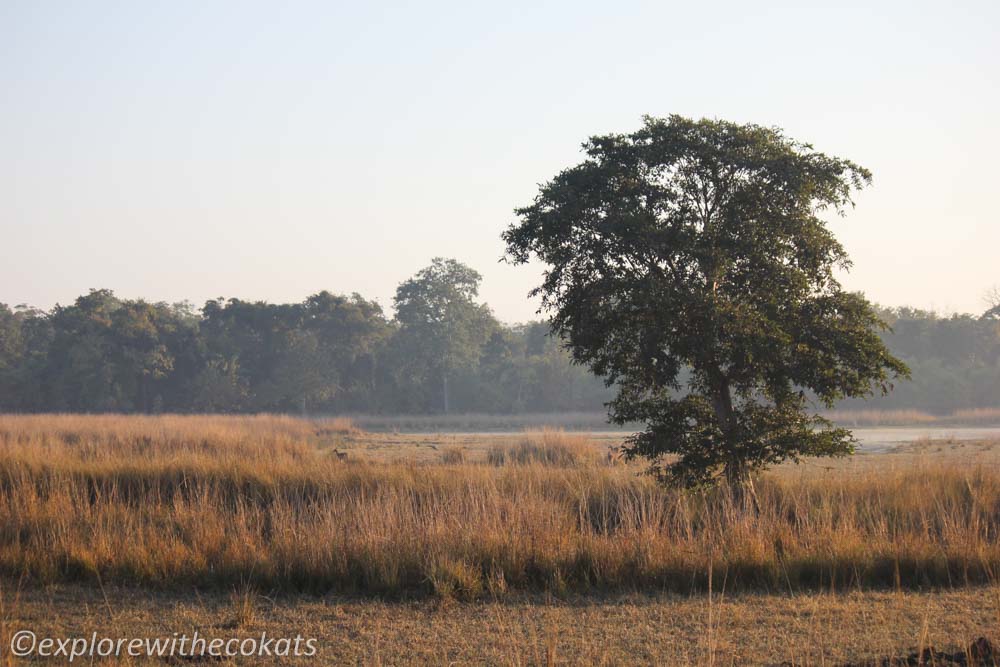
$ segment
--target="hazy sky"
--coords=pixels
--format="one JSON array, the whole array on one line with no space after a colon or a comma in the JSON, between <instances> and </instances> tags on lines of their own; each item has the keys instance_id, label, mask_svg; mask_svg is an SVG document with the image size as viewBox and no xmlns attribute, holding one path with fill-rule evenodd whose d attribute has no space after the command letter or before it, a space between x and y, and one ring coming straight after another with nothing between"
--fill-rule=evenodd
<instances>
[{"instance_id":1,"label":"hazy sky","mask_svg":"<svg viewBox=\"0 0 1000 667\"><path fill-rule=\"evenodd\" d=\"M875 172L875 184L834 228L856 263L844 283L881 303L979 312L985 288L1000 283L1000 221L995 203L1000 149L1000 2L863 2L859 3L689 2L368 3L362 2L0 2L0 302L48 307L100 286L124 296L200 302L218 296L294 302L322 289L377 298L389 310L395 286L437 256L455 257L484 273L482 295L505 322L530 319L536 306L525 298L541 269L503 265L499 234L542 182L580 159L579 144L590 134L633 131L642 114L704 116L774 125L828 153L855 160Z\"/></svg>"}]
</instances>

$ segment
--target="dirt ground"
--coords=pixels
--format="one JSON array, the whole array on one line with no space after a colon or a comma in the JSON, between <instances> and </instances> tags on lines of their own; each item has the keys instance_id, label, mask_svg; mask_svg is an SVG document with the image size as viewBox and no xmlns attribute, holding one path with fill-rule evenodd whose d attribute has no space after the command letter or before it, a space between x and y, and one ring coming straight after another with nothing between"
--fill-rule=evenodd
<instances>
[{"instance_id":1,"label":"dirt ground","mask_svg":"<svg viewBox=\"0 0 1000 667\"><path fill-rule=\"evenodd\" d=\"M316 639L314 657L233 659L231 664L378 665L435 664L443 665L634 664L687 665L826 665L874 663L884 657L904 656L931 645L941 650L957 651L977 637L1000 637L1000 589L992 587L930 592L891 592L838 594L721 596L689 598L646 594L558 599L534 596L486 602L392 601L330 597L267 596L231 593L161 593L144 590L67 586L20 588L6 581L3 591L1 664L35 663L39 657L16 659L8 652L12 636L26 628L41 637L162 637L198 632L201 637L300 637ZM108 659L104 664L188 664L187 660ZM66 658L50 658L48 664L64 664ZM75 661L90 664L89 656Z\"/></svg>"}]
</instances>

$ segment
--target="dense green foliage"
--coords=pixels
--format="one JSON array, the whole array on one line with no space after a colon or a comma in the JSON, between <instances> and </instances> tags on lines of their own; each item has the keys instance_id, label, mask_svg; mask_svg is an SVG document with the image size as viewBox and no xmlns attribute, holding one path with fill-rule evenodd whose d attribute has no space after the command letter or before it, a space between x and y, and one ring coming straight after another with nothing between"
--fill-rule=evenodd
<instances>
[{"instance_id":1,"label":"dense green foliage","mask_svg":"<svg viewBox=\"0 0 1000 667\"><path fill-rule=\"evenodd\" d=\"M432 265L401 285L395 298L396 318L388 319L379 305L356 294L348 297L321 292L300 303L272 304L234 299L209 301L198 313L186 304L171 305L119 298L107 290L96 290L50 312L0 305L0 412L70 411L77 412L217 412L400 413L481 412L498 413L600 410L611 395L601 382L580 366L575 366L542 322L508 327L498 322L486 306L476 302L480 274L452 260L434 260Z\"/></svg>"},{"instance_id":2,"label":"dense green foliage","mask_svg":"<svg viewBox=\"0 0 1000 667\"><path fill-rule=\"evenodd\" d=\"M46 312L24 308L12 309L0 304L0 411L241 412L257 411L391 413L423 414L443 412L442 378L432 366L438 352L361 296L342 297L323 292L294 305L239 301L209 301L199 313L186 304L169 305L119 299L103 289L79 298L73 305ZM879 316L893 327L880 335L892 352L910 366L913 380L898 382L891 394L862 402L842 401L838 407L909 408L935 413L1000 405L1000 320L970 315L939 316L931 312L900 308L879 310ZM495 322L479 304L489 331L465 343L475 352L456 366L450 386L452 412L521 413L526 412L601 411L614 394L582 367L573 365L542 322L510 327Z\"/></svg>"},{"instance_id":3,"label":"dense green foliage","mask_svg":"<svg viewBox=\"0 0 1000 667\"><path fill-rule=\"evenodd\" d=\"M957 314L941 316L931 312L908 308L884 308L879 311L880 317L891 326L891 330L883 333L882 338L894 354L911 368L911 380L897 383L891 393L868 401L864 407L886 409L916 409L935 414L944 414L958 409L995 407L1000 405L1000 320L989 311L983 315ZM861 402L845 401L841 407L861 408Z\"/></svg>"},{"instance_id":4,"label":"dense green foliage","mask_svg":"<svg viewBox=\"0 0 1000 667\"><path fill-rule=\"evenodd\" d=\"M422 387L421 395L425 397L419 407L427 408L426 400L440 394L443 412L449 412L451 404L450 381L464 369L476 367L495 336L501 337L500 329L487 306L475 302L481 277L477 272L455 261L436 258L432 264L399 286L395 298L396 320L400 331L394 351L400 365L396 370L410 381ZM503 346L499 337L496 344Z\"/></svg>"},{"instance_id":5,"label":"dense green foliage","mask_svg":"<svg viewBox=\"0 0 1000 667\"><path fill-rule=\"evenodd\" d=\"M905 365L891 355L877 334L883 325L863 295L843 291L833 273L850 262L820 215L825 211L840 212L852 203L851 192L869 183L870 173L851 162L825 155L770 128L672 116L668 119L649 118L635 134L592 137L584 146L586 160L544 184L532 205L517 210L519 220L504 233L508 255L517 264L537 256L546 266L545 279L537 291L574 356L620 389L610 408L614 422L644 422L646 429L629 440L628 455L648 457L667 478L688 485L703 484L721 473L742 484L753 469L804 455L834 455L852 452L853 436L817 415L807 393L829 408L842 398L866 396L908 372Z\"/></svg>"}]
</instances>

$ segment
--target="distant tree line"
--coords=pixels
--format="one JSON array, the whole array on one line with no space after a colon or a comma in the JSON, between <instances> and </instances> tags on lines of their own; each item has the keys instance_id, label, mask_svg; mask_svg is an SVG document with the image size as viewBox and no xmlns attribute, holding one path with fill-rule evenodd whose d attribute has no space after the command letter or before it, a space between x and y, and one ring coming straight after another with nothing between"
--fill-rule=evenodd
<instances>
[{"instance_id":1,"label":"distant tree line","mask_svg":"<svg viewBox=\"0 0 1000 667\"><path fill-rule=\"evenodd\" d=\"M187 303L169 304L119 298L109 290L95 290L49 312L0 304L0 412L250 412L418 414L478 412L501 414L601 410L614 394L583 367L575 364L544 321L510 326L500 323L487 306L477 302L480 274L454 260L438 259L397 288L392 318L374 301L322 292L290 305L230 299L209 300L199 311ZM913 380L902 382L887 396L864 402L844 402L843 407L910 408L934 412L1000 405L1000 307L981 315L943 315L907 308L883 308L879 313L893 328L882 335L891 351L910 366Z\"/></svg>"},{"instance_id":2,"label":"distant tree line","mask_svg":"<svg viewBox=\"0 0 1000 667\"><path fill-rule=\"evenodd\" d=\"M499 322L487 306L476 302L481 275L455 260L435 259L431 265L400 285L394 300L395 317L389 319L378 304L357 294L344 296L321 291L299 303L273 304L235 299L208 301L198 312L189 303L168 304L118 298L111 290L93 290L67 306L56 306L49 312L0 304L0 412L202 412L409 413L475 412L502 413L598 410L611 395L585 368L573 364L559 342L548 335L548 325L539 321L510 327Z\"/></svg>"},{"instance_id":3,"label":"distant tree line","mask_svg":"<svg viewBox=\"0 0 1000 667\"><path fill-rule=\"evenodd\" d=\"M863 404L858 401L844 402L844 407L866 407L886 409L917 409L933 413L946 413L960 408L993 407L1000 405L1000 307L994 306L981 315L959 314L944 316L928 311L904 307L880 309L880 317L890 325L891 330L882 334L889 348L911 368L911 380L898 383L887 396L874 398Z\"/></svg>"}]
</instances>

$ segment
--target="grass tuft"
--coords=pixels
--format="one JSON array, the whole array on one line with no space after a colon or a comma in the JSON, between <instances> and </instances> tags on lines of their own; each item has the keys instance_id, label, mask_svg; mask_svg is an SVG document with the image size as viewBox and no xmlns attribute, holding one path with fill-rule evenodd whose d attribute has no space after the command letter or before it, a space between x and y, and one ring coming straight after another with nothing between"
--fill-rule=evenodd
<instances>
[{"instance_id":1,"label":"grass tuft","mask_svg":"<svg viewBox=\"0 0 1000 667\"><path fill-rule=\"evenodd\" d=\"M568 433L560 429L546 428L536 432L525 433L524 437L511 446L497 445L491 447L487 453L487 461L493 465L525 465L538 464L547 466L566 467L595 462L599 456L586 436L574 433Z\"/></svg>"}]
</instances>

